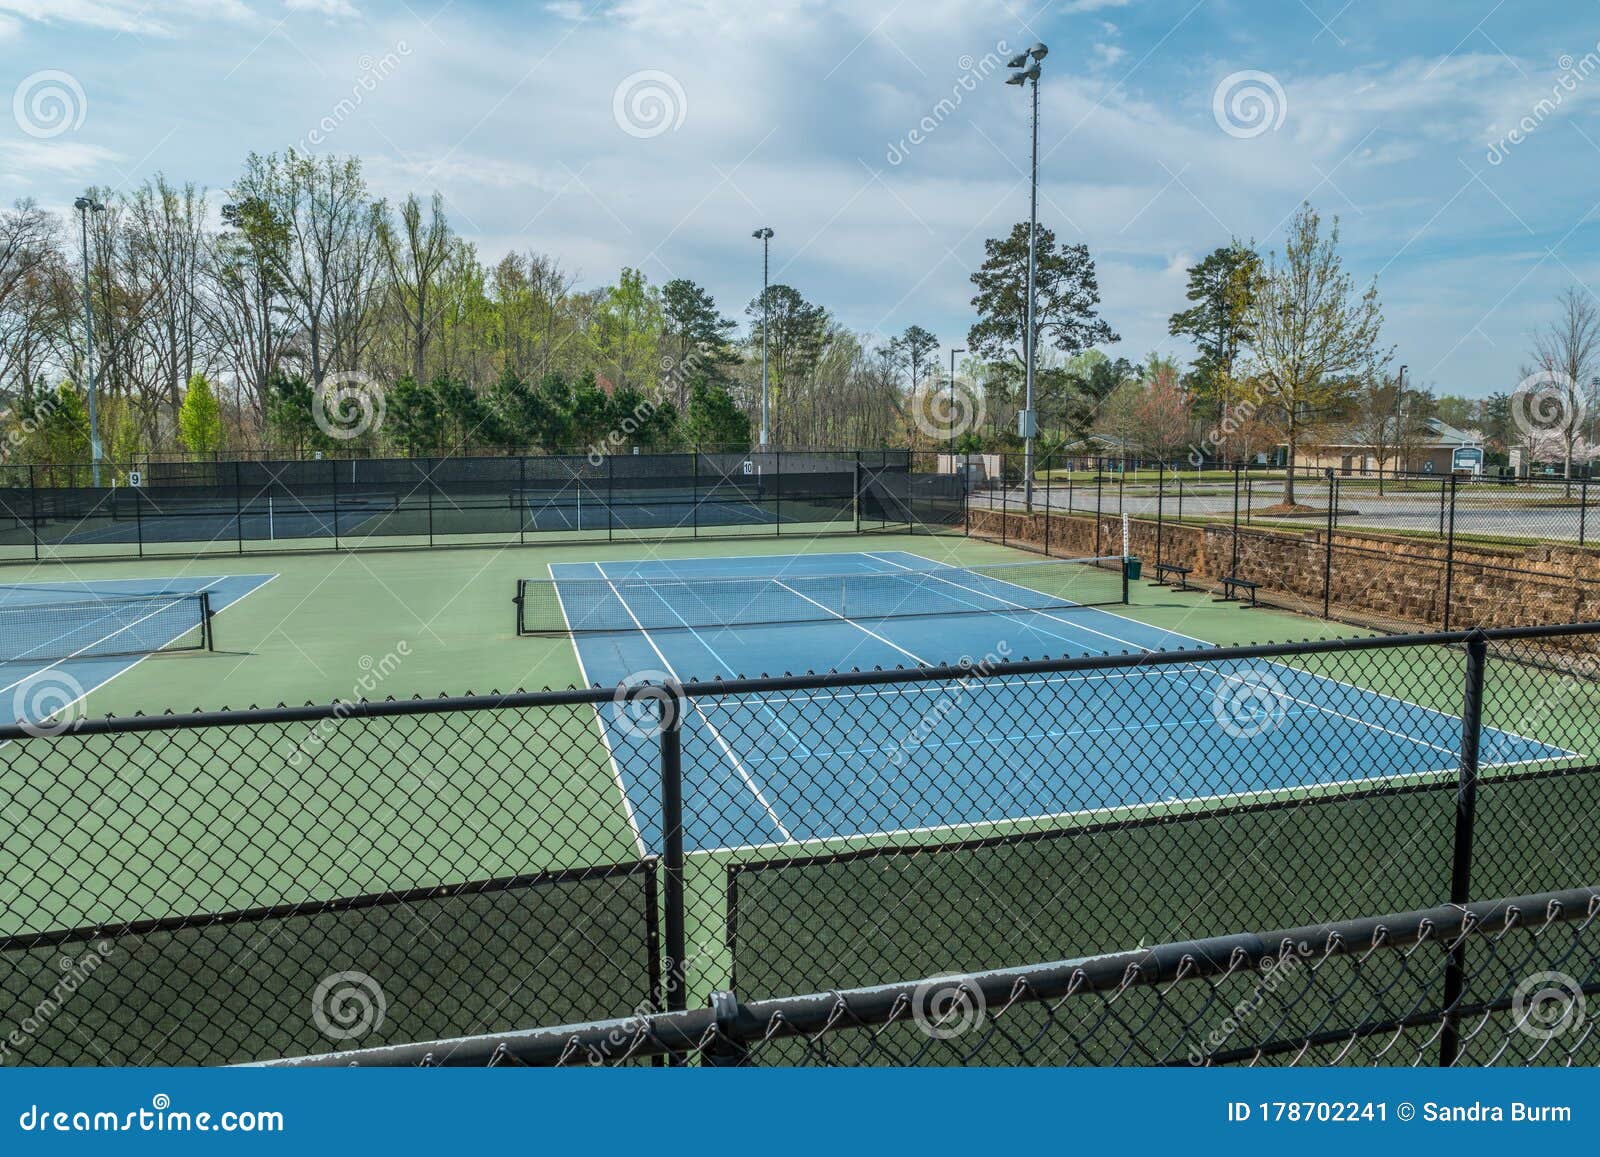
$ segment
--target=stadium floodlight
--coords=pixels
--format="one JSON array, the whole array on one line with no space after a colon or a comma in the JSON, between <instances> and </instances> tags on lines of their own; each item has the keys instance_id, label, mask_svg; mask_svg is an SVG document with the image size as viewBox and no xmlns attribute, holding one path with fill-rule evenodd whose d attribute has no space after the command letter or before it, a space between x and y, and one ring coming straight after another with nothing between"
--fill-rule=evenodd
<instances>
[{"instance_id":1,"label":"stadium floodlight","mask_svg":"<svg viewBox=\"0 0 1600 1157\"><path fill-rule=\"evenodd\" d=\"M1024 87L1032 81L1031 118L1032 143L1030 187L1030 211L1024 343L1025 357L1025 399L1021 425L1024 438L1024 510L1032 510L1034 471L1034 442L1036 429L1035 400L1035 371L1036 253L1038 174L1038 86L1041 73L1040 61L1049 53L1046 45L1038 42L1012 59L1007 66L1017 69L1007 80L1006 84Z\"/></svg>"},{"instance_id":2,"label":"stadium floodlight","mask_svg":"<svg viewBox=\"0 0 1600 1157\"><path fill-rule=\"evenodd\" d=\"M760 227L752 232L752 237L763 241L762 341L762 390L759 446L765 451L769 442L769 400L770 392L768 378L768 308L769 243L775 232L769 227Z\"/></svg>"}]
</instances>

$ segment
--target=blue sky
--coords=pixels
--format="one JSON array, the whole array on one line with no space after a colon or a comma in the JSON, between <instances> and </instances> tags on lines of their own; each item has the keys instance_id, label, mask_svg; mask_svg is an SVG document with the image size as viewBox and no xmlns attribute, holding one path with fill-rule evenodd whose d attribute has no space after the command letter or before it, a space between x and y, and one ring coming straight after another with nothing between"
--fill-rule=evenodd
<instances>
[{"instance_id":1,"label":"blue sky","mask_svg":"<svg viewBox=\"0 0 1600 1157\"><path fill-rule=\"evenodd\" d=\"M442 192L454 223L492 261L512 247L555 253L590 286L613 281L620 265L640 266L653 281L692 276L736 315L759 287L758 223L772 226L774 272L861 332L887 334L919 322L948 344L964 344L981 244L1027 215L1027 105L997 59L1037 39L1050 44L1041 91L1041 220L1064 240L1087 243L1100 268L1105 316L1124 338L1110 353L1189 352L1166 336L1166 317L1183 304L1184 267L1234 234L1278 248L1285 221L1302 199L1341 219L1351 271L1378 279L1392 341L1415 382L1474 396L1515 385L1533 331L1569 285L1593 292L1600 270L1600 0L1248 0L1077 0L1045 4L950 0L836 3L831 0L558 0L544 5L419 0L0 0L0 74L13 114L0 120L0 195L63 208L84 185L130 186L157 172L223 190L247 153L295 146L360 155L378 193ZM53 85L72 108L65 124L34 121L27 97ZM1243 83L1266 97L1267 126L1248 121L1225 99Z\"/></svg>"}]
</instances>

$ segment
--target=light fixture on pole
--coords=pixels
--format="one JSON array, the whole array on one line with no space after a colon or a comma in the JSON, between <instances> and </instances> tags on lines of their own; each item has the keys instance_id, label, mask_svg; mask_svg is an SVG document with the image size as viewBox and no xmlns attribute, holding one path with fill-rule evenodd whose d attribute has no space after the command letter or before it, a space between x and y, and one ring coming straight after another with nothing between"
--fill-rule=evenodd
<instances>
[{"instance_id":1,"label":"light fixture on pole","mask_svg":"<svg viewBox=\"0 0 1600 1157\"><path fill-rule=\"evenodd\" d=\"M1038 171L1038 84L1041 72L1040 63L1049 50L1043 43L1037 43L1008 61L1008 67L1016 70L1007 78L1006 84L1024 87L1032 81L1031 130L1030 211L1024 341L1025 371L1025 396L1023 413L1019 416L1019 432L1024 440L1024 509L1031 511L1033 498L1034 440L1037 430L1035 409L1035 296Z\"/></svg>"},{"instance_id":2,"label":"light fixture on pole","mask_svg":"<svg viewBox=\"0 0 1600 1157\"><path fill-rule=\"evenodd\" d=\"M73 202L80 215L83 268L83 287L86 343L85 350L87 377L87 404L91 451L92 484L97 488L101 485L101 469L102 449L97 420L97 394L94 359L94 345L87 223L88 212L104 213L105 204L87 196L80 196Z\"/></svg>"},{"instance_id":3,"label":"light fixture on pole","mask_svg":"<svg viewBox=\"0 0 1600 1157\"><path fill-rule=\"evenodd\" d=\"M950 352L950 367L948 383L949 397L949 412L951 416L950 439L950 451L952 471L956 469L955 459L956 449L956 434L954 416L956 412L955 397L955 355L968 352L964 349L952 348Z\"/></svg>"},{"instance_id":4,"label":"light fixture on pole","mask_svg":"<svg viewBox=\"0 0 1600 1157\"><path fill-rule=\"evenodd\" d=\"M759 445L764 450L769 443L769 399L770 393L768 381L768 295L769 243L775 232L769 227L761 227L752 232L753 237L762 241L763 247L762 338L762 388Z\"/></svg>"}]
</instances>

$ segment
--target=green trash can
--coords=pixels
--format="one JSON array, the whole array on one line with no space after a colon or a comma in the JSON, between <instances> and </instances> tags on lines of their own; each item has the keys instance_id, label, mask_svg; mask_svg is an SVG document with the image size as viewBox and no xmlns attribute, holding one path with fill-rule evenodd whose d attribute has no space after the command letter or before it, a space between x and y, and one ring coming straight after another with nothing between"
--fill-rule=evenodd
<instances>
[{"instance_id":1,"label":"green trash can","mask_svg":"<svg viewBox=\"0 0 1600 1157\"><path fill-rule=\"evenodd\" d=\"M1142 563L1140 558L1134 556L1130 556L1125 559L1125 574L1128 581L1137 581L1141 578L1142 570Z\"/></svg>"}]
</instances>

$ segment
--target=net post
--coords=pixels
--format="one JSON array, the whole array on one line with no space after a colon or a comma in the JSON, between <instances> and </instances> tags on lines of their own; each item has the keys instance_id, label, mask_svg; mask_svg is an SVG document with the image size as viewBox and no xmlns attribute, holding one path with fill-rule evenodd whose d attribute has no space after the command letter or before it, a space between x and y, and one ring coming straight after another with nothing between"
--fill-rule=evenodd
<instances>
[{"instance_id":1,"label":"net post","mask_svg":"<svg viewBox=\"0 0 1600 1157\"><path fill-rule=\"evenodd\" d=\"M215 649L214 642L213 613L210 592L204 590L199 594L200 599L202 623L202 643L203 649L209 652Z\"/></svg>"},{"instance_id":2,"label":"net post","mask_svg":"<svg viewBox=\"0 0 1600 1157\"><path fill-rule=\"evenodd\" d=\"M513 599L515 610L515 634L521 636L525 634L526 619L525 614L525 600L527 583L527 579L518 579L516 583L516 592Z\"/></svg>"},{"instance_id":3,"label":"net post","mask_svg":"<svg viewBox=\"0 0 1600 1157\"><path fill-rule=\"evenodd\" d=\"M1488 642L1481 630L1475 630L1466 643L1466 662L1450 890L1450 903L1465 905L1470 897L1483 696ZM1439 1060L1440 1067L1451 1067L1460 1053L1458 1016L1454 1011L1465 989L1466 965L1466 936L1464 931L1451 946L1444 981L1443 1006L1445 1015L1441 1026Z\"/></svg>"},{"instance_id":4,"label":"net post","mask_svg":"<svg viewBox=\"0 0 1600 1157\"><path fill-rule=\"evenodd\" d=\"M685 868L681 734L682 717L688 703L677 680L670 680L662 687L659 701L660 721L660 758L664 877L665 1001L668 1012L687 1009L686 974Z\"/></svg>"}]
</instances>

